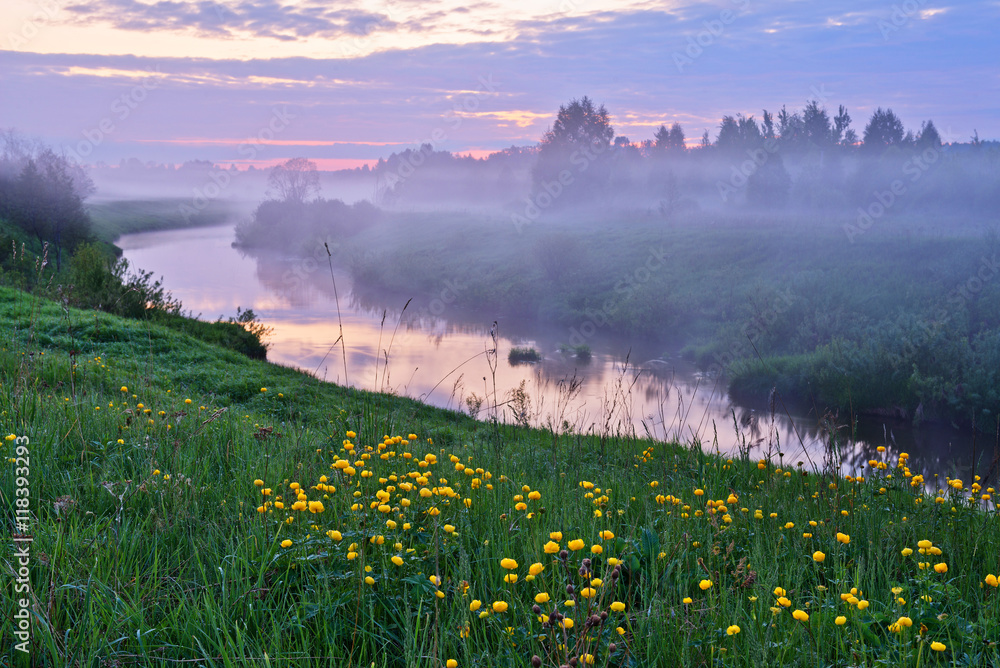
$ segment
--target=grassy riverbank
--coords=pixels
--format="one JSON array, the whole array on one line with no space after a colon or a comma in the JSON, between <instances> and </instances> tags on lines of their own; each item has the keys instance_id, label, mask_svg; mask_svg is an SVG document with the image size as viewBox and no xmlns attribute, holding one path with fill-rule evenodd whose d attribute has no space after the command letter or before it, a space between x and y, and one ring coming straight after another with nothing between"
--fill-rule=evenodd
<instances>
[{"instance_id":1,"label":"grassy riverbank","mask_svg":"<svg viewBox=\"0 0 1000 668\"><path fill-rule=\"evenodd\" d=\"M681 344L704 369L729 371L734 392L765 394L774 386L816 404L847 413L880 412L947 420L967 427L974 422L991 433L1000 410L996 357L1000 335L1000 243L994 219L945 220L913 214L886 217L867 229L858 229L856 220L801 214L754 214L692 213L679 222L640 212L607 219L595 214L560 221L545 219L518 229L504 218L469 222L468 216L400 214L358 235L351 252L352 271L359 284L435 298L447 287L455 305L479 311L557 323L566 328L566 342L577 346L598 331L662 341L665 346Z\"/></svg>"},{"instance_id":2,"label":"grassy riverbank","mask_svg":"<svg viewBox=\"0 0 1000 668\"><path fill-rule=\"evenodd\" d=\"M104 201L88 204L86 208L93 222L93 231L96 237L105 242L112 243L125 234L162 230L220 225L244 212L244 208L223 200L209 200L197 208L190 199L164 198L160 199Z\"/></svg>"},{"instance_id":3,"label":"grassy riverbank","mask_svg":"<svg viewBox=\"0 0 1000 668\"><path fill-rule=\"evenodd\" d=\"M873 469L862 481L748 455L722 459L688 446L552 433L481 422L400 398L346 389L194 340L162 326L71 308L0 287L0 429L5 463L0 475L5 543L13 544L16 487L28 483L31 592L12 595L18 563L9 549L0 560L5 665L174 665L185 659L199 665L513 666L594 662L598 666L681 665L983 665L1000 661L997 518L987 481L950 481L922 472L928 492L901 461L872 451ZM30 657L13 648L14 618L23 596L31 616Z\"/></svg>"}]
</instances>

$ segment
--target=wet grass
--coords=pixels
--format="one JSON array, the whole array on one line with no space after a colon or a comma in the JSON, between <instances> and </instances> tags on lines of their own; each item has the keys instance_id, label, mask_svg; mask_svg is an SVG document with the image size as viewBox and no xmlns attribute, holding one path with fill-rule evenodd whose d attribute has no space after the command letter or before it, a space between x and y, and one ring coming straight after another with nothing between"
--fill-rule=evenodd
<instances>
[{"instance_id":1,"label":"wet grass","mask_svg":"<svg viewBox=\"0 0 1000 668\"><path fill-rule=\"evenodd\" d=\"M861 479L749 456L717 457L694 445L550 433L438 410L406 399L337 387L290 369L248 359L159 326L70 308L0 287L0 417L4 543L13 545L17 477L30 483L30 592L12 595L17 562L9 549L0 561L5 665L166 665L522 666L599 665L825 666L996 665L1000 660L997 517L989 480L945 480L872 450L871 470ZM30 655L14 650L14 616L24 596L31 614Z\"/></svg>"}]
</instances>

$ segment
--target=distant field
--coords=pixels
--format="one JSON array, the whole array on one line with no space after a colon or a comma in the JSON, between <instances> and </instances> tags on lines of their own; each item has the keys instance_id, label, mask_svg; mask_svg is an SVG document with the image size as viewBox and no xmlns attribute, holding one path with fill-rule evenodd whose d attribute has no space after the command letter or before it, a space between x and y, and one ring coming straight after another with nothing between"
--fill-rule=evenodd
<instances>
[{"instance_id":1,"label":"distant field","mask_svg":"<svg viewBox=\"0 0 1000 668\"><path fill-rule=\"evenodd\" d=\"M222 200L210 200L200 209L193 208L190 198L184 199L180 198L172 199L161 199L109 201L88 204L86 208L90 214L94 224L94 233L103 241L112 242L122 235L136 232L206 226L222 224L237 213L238 209L232 203Z\"/></svg>"}]
</instances>

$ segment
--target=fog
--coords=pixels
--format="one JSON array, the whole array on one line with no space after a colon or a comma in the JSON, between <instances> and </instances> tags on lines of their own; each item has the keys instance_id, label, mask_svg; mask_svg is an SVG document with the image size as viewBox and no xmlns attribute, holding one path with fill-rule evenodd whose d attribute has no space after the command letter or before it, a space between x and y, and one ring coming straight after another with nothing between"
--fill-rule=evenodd
<instances>
[{"instance_id":1,"label":"fog","mask_svg":"<svg viewBox=\"0 0 1000 668\"><path fill-rule=\"evenodd\" d=\"M353 298L371 311L382 311L408 329L445 332L496 321L509 335L584 359L595 340L617 339L623 350L642 345L653 364L682 359L749 402L780 392L816 415L866 413L917 423L935 420L968 429L993 422L1000 409L993 361L1000 352L1000 293L996 255L1000 250L1000 142L942 135L930 119L910 129L888 108L856 123L843 105L834 110L812 100L801 109L722 117L713 132L692 140L681 123L665 124L644 137L617 136L611 111L585 97L560 106L550 127L535 143L500 150L481 158L451 153L428 143L396 152L368 167L326 172L304 157L246 170L201 159L177 165L123 158L118 165L78 165L10 131L0 165L9 192L16 192L28 161L63 165L96 222L109 236L146 229L224 224L231 227L233 245L259 262L258 274L275 261L308 263L311 288L329 293L335 287L314 268L327 261L351 280ZM280 280L267 281L280 298L294 302L305 277L288 278L286 267ZM556 332L539 338L541 327Z\"/></svg>"}]
</instances>

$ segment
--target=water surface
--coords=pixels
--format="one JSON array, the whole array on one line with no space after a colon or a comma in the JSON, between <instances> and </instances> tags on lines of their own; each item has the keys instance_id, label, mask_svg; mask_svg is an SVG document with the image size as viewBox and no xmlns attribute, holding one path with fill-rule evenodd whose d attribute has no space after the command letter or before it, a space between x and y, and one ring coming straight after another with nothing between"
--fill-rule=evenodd
<instances>
[{"instance_id":1,"label":"water surface","mask_svg":"<svg viewBox=\"0 0 1000 668\"><path fill-rule=\"evenodd\" d=\"M330 260L321 241L308 258L291 258L265 252L249 256L232 247L232 226L129 234L117 242L132 265L154 273L187 310L208 320L235 315L237 307L251 308L272 330L268 360L309 371L328 381L412 397L437 406L476 413L478 418L530 423L565 431L614 435L624 433L701 442L705 448L732 454L749 447L752 457L770 455L787 466L822 467L829 456L830 431L847 420L779 402L747 405L732 401L725 392L725 380L704 375L659 345L616 338L612 332L597 330L583 340L592 349L589 361L560 351L560 345L582 342L579 330L501 319L461 311L450 304L452 291L462 289L443 280L440 292L428 298L408 299L353 286L345 268L349 258L332 242ZM908 451L914 471L968 476L974 448L971 435L943 426L926 426L916 431L900 421L865 419L859 422L855 440L842 427L839 454L844 474L864 471L869 459L887 459L892 466L899 452ZM535 347L544 358L536 364L510 364L507 353L514 347ZM980 442L978 459L992 460L993 444Z\"/></svg>"}]
</instances>

